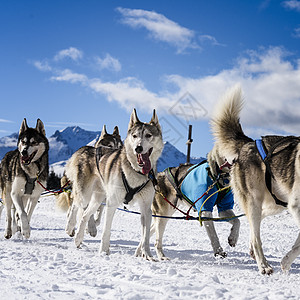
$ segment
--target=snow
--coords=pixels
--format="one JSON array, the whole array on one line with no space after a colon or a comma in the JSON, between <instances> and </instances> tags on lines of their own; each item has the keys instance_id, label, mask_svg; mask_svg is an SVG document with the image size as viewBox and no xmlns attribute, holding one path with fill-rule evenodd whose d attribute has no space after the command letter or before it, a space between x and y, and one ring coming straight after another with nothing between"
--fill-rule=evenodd
<instances>
[{"instance_id":1,"label":"snow","mask_svg":"<svg viewBox=\"0 0 300 300\"><path fill-rule=\"evenodd\" d=\"M98 255L101 233L101 224L96 238L86 235L82 249L76 248L72 239L65 232L66 214L55 210L55 196L46 196L41 198L33 215L31 225L32 229L30 240L25 240L15 235L9 241L3 238L5 222L4 211L0 223L0 279L1 283L0 299L28 299L32 300L39 299L129 299L133 300L144 299L268 299L300 299L299 283L300 269L299 257L293 263L289 274L284 274L280 269L280 260L291 247L298 233L298 229L287 212L265 219L261 228L264 251L268 260L274 268L274 274L270 276L260 275L255 262L248 255L249 228L245 217L241 218L241 229L239 243L235 248L230 248L226 241L230 228L228 223L216 223L216 228L222 245L228 253L228 257L224 259L216 259L213 255L205 230L201 228L198 221L169 220L164 237L164 246L165 254L170 257L169 261L150 262L133 256L140 239L140 221L138 215L117 211L114 219L111 240L111 256ZM151 237L151 250L154 255L154 237ZM237 205L236 212L240 212Z\"/></svg>"}]
</instances>

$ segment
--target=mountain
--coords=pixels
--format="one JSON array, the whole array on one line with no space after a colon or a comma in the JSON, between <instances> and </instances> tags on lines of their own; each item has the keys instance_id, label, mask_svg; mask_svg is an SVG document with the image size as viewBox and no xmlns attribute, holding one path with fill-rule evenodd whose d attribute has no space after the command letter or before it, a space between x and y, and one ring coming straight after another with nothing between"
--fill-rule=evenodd
<instances>
[{"instance_id":1,"label":"mountain","mask_svg":"<svg viewBox=\"0 0 300 300\"><path fill-rule=\"evenodd\" d=\"M99 138L101 131L88 131L76 126L72 127L68 127L60 131L56 131L53 135L48 138L49 142L49 156L50 170L53 170L56 174L62 175L66 161L73 153L81 147L87 145L94 145L95 141ZM168 167L177 166L181 163L186 163L186 155L181 152L174 146L168 142L165 142L163 152L158 161L157 168L159 172ZM18 134L15 133L9 136L0 138L0 160L9 151L14 150L17 146ZM192 158L190 163L197 163L203 160L203 158Z\"/></svg>"}]
</instances>

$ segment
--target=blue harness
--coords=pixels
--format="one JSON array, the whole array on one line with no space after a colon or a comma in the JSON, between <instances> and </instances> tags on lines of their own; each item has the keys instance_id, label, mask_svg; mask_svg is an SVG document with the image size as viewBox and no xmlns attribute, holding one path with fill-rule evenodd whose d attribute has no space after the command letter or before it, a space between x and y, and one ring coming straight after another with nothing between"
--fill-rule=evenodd
<instances>
[{"instance_id":1,"label":"blue harness","mask_svg":"<svg viewBox=\"0 0 300 300\"><path fill-rule=\"evenodd\" d=\"M182 194L186 197L193 203L200 197L204 194L213 183L213 179L209 175L209 166L207 162L201 164L196 167L192 167L191 171L186 176L181 184L181 190ZM200 211L213 211L214 205L217 205L218 211L224 211L233 208L234 202L233 195L231 189L225 191L214 193L218 191L217 183L213 188L209 190L207 195L205 195L194 204L195 209L200 213ZM210 198L205 202L205 201L209 196ZM203 202L204 204L202 208ZM214 195L211 194L215 193Z\"/></svg>"}]
</instances>

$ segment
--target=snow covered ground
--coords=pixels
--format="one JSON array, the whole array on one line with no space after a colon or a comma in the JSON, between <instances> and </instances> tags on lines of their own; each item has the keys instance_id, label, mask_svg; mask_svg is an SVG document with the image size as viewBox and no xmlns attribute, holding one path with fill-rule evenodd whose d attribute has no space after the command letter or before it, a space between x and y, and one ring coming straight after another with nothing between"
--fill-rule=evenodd
<instances>
[{"instance_id":1,"label":"snow covered ground","mask_svg":"<svg viewBox=\"0 0 300 300\"><path fill-rule=\"evenodd\" d=\"M245 217L241 218L240 240L236 248L230 248L226 242L230 226L226 223L217 223L216 226L223 246L228 252L227 259L214 259L204 228L200 228L198 221L169 220L164 239L165 253L170 257L169 261L150 262L133 256L140 237L140 221L138 215L117 211L114 221L111 242L111 256L98 256L101 228L96 238L86 236L82 249L76 249L72 240L64 231L66 215L56 211L54 195L41 198L32 218L32 228L30 240L23 240L15 236L9 240L4 240L4 213L0 222L0 299L65 299L133 299L240 299L300 299L299 281L300 277L300 259L296 259L289 274L283 274L280 269L280 260L291 247L299 231L287 212L277 216L267 218L263 223L262 236L265 253L275 272L272 276L263 276L259 274L255 262L248 256L248 239L249 229ZM151 248L154 254L154 237L151 238Z\"/></svg>"}]
</instances>

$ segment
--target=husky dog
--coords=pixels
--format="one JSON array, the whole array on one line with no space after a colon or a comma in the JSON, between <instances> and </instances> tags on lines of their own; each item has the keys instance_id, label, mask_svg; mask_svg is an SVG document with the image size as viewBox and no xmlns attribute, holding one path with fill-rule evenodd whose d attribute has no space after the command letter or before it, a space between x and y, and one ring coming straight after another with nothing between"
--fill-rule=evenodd
<instances>
[{"instance_id":1,"label":"husky dog","mask_svg":"<svg viewBox=\"0 0 300 300\"><path fill-rule=\"evenodd\" d=\"M156 171L156 164L163 148L163 144L161 128L156 114L154 109L152 118L149 123L144 123L139 120L134 109L131 115L126 138L122 149L112 151L102 156L99 163L99 172L94 173L98 194L91 198L83 197L76 199L82 201L76 205L87 206L75 235L75 243L78 248L83 240L85 227L90 217L98 208L101 203L106 199L104 226L101 240L100 253L109 254L111 227L114 214L116 210L122 203L129 204L137 202L140 207L141 215L142 235L140 243L135 253L136 256L141 256L148 260L153 260L150 250L149 240L151 220L151 206L154 196L155 190L150 178ZM89 193L90 187L86 186L85 194ZM71 165L67 171L71 173Z\"/></svg>"},{"instance_id":2,"label":"husky dog","mask_svg":"<svg viewBox=\"0 0 300 300\"><path fill-rule=\"evenodd\" d=\"M206 180L208 176L213 180L217 180L218 187L223 187L228 186L229 170L228 166L224 164L225 160L219 153L216 145L208 155L208 160L196 166L185 164L179 166L159 173L157 177L158 185L161 194L156 192L152 207L153 214L159 216L172 216L176 209L164 200L163 196L175 206L183 204L190 208L194 205L187 202L183 192L182 185L189 176L197 177L204 172L204 177L196 178L196 181L201 183L204 188L199 194L201 187L197 186L195 192L193 199L189 197L192 202L196 201L208 188ZM201 208L201 212L199 211L202 204L205 200L213 191L204 196L196 207L202 217L212 218L212 210L214 205L218 205L219 217L233 219L229 221L232 225L228 241L229 245L233 247L236 245L239 234L240 221L236 217L232 209L233 205L233 198L230 190L226 193L219 193L219 197L215 196L210 198L206 204ZM156 233L156 240L155 247L158 258L162 260L167 260L162 248L162 239L168 219L166 218L154 217L151 229L151 234ZM204 225L211 243L215 256L227 257L227 253L223 249L220 244L218 236L215 229L213 221L205 221ZM171 172L173 178L170 178L166 172ZM200 168L210 168L207 170L200 170ZM196 172L193 174L191 173L193 168Z\"/></svg>"},{"instance_id":3,"label":"husky dog","mask_svg":"<svg viewBox=\"0 0 300 300\"><path fill-rule=\"evenodd\" d=\"M72 186L72 192L71 196L72 200L72 205L68 208L66 231L69 236L74 236L75 232L76 219L78 212L81 216L89 201L84 202L79 199L90 199L94 193L98 192L99 180L99 171L97 165L102 155L108 151L121 148L123 145L117 125L116 125L112 134L108 134L106 130L106 126L104 125L99 138L94 147L90 146L84 146L75 152L69 160L66 167L66 176L70 179ZM88 223L88 231L93 238L97 233L94 217L92 215ZM100 223L101 214L103 209L103 205L100 205L97 212L97 222ZM61 209L66 206L65 202L60 200L56 203ZM64 196L62 196L66 200L68 199Z\"/></svg>"},{"instance_id":4,"label":"husky dog","mask_svg":"<svg viewBox=\"0 0 300 300\"><path fill-rule=\"evenodd\" d=\"M212 129L223 155L229 160L234 162L231 174L231 183L234 194L238 200L246 214L250 225L250 253L252 257L256 259L259 270L262 274L270 274L274 271L264 256L260 234L260 227L262 219L267 216L277 214L287 208L300 227L300 138L291 136L286 137L280 136L265 136L260 140L254 141L245 135L239 121L242 104L242 93L239 86L230 91L216 109L215 117L212 121ZM300 234L299 234L291 250L282 258L281 267L284 272L288 271L293 261L300 253Z\"/></svg>"},{"instance_id":5,"label":"husky dog","mask_svg":"<svg viewBox=\"0 0 300 300\"><path fill-rule=\"evenodd\" d=\"M44 125L40 119L37 119L36 128L29 128L25 118L20 127L18 142L18 149L8 152L1 161L1 172L0 176L2 195L6 209L6 223L5 238L9 239L16 230L20 230L23 236L28 239L30 236L30 220L35 207L42 192L43 188L36 182L37 178L41 184L46 185L49 170L48 155L49 145L45 133ZM12 229L12 223L15 225L13 220L12 211L13 206L15 209L15 215L18 228Z\"/></svg>"}]
</instances>

